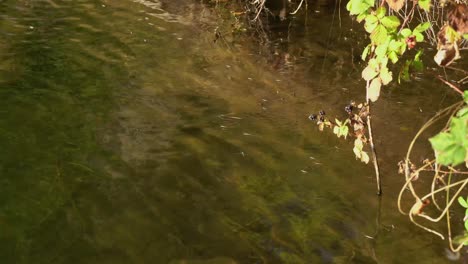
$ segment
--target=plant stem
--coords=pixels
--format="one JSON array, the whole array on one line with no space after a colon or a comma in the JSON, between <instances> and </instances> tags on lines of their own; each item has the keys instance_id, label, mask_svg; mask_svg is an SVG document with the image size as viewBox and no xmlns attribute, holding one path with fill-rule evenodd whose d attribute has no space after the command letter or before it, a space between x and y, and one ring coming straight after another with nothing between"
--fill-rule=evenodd
<instances>
[{"instance_id":1,"label":"plant stem","mask_svg":"<svg viewBox=\"0 0 468 264\"><path fill-rule=\"evenodd\" d=\"M456 92L463 96L463 91L461 91L461 89L444 79L443 80L442 76L437 76L438 79L443 82L451 88Z\"/></svg>"},{"instance_id":2,"label":"plant stem","mask_svg":"<svg viewBox=\"0 0 468 264\"><path fill-rule=\"evenodd\" d=\"M380 176L380 172L377 157L377 155L373 139L371 121L370 106L368 101L368 113L367 120L369 136L369 140L372 152L372 155L375 172L376 177L377 189L377 195L381 195L382 194Z\"/></svg>"},{"instance_id":3,"label":"plant stem","mask_svg":"<svg viewBox=\"0 0 468 264\"><path fill-rule=\"evenodd\" d=\"M373 139L371 120L371 114L370 101L368 92L370 83L371 82L367 81L366 89L366 93L367 111L368 112L367 119L367 123L369 135L369 142L371 147L373 163L375 171L376 180L377 188L377 195L382 195L382 191L380 177L380 172L377 157L377 155Z\"/></svg>"}]
</instances>

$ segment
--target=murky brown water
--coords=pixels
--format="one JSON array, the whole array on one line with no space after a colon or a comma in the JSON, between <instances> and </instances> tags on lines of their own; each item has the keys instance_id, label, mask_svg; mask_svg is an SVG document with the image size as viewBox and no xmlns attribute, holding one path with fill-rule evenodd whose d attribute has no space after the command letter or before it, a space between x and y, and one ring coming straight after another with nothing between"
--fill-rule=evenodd
<instances>
[{"instance_id":1,"label":"murky brown water","mask_svg":"<svg viewBox=\"0 0 468 264\"><path fill-rule=\"evenodd\" d=\"M0 256L3 263L444 263L445 242L416 228L396 210L396 196L404 178L397 174L396 163L404 156L407 145L420 126L441 107L456 99L456 95L430 78L388 87L375 107L375 130L382 168L384 195L380 203L376 196L373 169L354 160L351 141L338 140L331 132L319 132L306 116L323 108L330 116L344 116L343 107L351 100L364 100L364 83L359 79L361 66L358 56L362 45L360 33L349 31L350 21L345 15L340 24L334 5L321 2L309 6L309 13L289 20L266 23L263 31L231 34L232 24L222 6L204 5L194 1L117 0L43 1L0 1L0 88L0 231ZM225 38L214 42L216 28ZM422 157L430 150L421 148Z\"/></svg>"}]
</instances>

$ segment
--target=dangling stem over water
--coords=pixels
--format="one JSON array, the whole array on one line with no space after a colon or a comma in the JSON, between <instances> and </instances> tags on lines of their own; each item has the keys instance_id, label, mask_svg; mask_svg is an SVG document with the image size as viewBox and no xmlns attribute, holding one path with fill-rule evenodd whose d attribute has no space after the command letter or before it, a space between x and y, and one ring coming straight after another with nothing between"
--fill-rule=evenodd
<instances>
[{"instance_id":1,"label":"dangling stem over water","mask_svg":"<svg viewBox=\"0 0 468 264\"><path fill-rule=\"evenodd\" d=\"M380 177L380 172L377 157L377 155L373 139L372 129L371 120L371 114L370 103L369 94L368 90L369 90L370 81L367 81L366 90L366 94L367 110L368 114L367 117L367 121L369 136L369 142L371 147L372 155L373 162L375 171L377 187L377 195L381 195L382 193Z\"/></svg>"}]
</instances>

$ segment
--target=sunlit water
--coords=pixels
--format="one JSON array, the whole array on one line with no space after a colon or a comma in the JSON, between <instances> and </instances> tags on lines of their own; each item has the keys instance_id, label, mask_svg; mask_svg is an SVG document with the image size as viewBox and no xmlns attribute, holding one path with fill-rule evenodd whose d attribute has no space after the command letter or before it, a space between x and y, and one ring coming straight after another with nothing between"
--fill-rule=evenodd
<instances>
[{"instance_id":1,"label":"sunlit water","mask_svg":"<svg viewBox=\"0 0 468 264\"><path fill-rule=\"evenodd\" d=\"M444 263L446 242L415 227L396 209L396 196L404 178L397 174L396 163L404 156L406 147L421 125L441 107L453 101L456 95L430 78L385 88L375 108L375 130L382 169L384 194L380 204L376 194L373 169L354 160L351 141L338 140L330 131L320 132L306 116L323 108L329 116L345 116L343 108L350 100L363 101L364 84L360 79L361 63L358 57L364 43L361 33L353 33L349 18L339 22L334 5L315 4L309 6L310 11L291 20L266 22L264 32L232 33L232 19L222 7L208 6L193 1L117 0L38 1L12 0L0 2L0 263ZM214 42L216 30L224 36ZM430 151L421 149L421 161Z\"/></svg>"}]
</instances>

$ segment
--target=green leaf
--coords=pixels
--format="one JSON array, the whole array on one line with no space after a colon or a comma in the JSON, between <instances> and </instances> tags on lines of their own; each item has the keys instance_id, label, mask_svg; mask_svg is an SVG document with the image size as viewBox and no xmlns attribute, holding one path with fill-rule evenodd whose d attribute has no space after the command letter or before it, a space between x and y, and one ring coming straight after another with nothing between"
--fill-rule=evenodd
<instances>
[{"instance_id":1,"label":"green leaf","mask_svg":"<svg viewBox=\"0 0 468 264\"><path fill-rule=\"evenodd\" d=\"M420 42L424 41L424 36L419 32L413 32L416 38L417 43L418 42Z\"/></svg>"},{"instance_id":2,"label":"green leaf","mask_svg":"<svg viewBox=\"0 0 468 264\"><path fill-rule=\"evenodd\" d=\"M350 0L347 5L346 7L348 11L349 11L351 15L358 15L363 13L367 11L370 7L374 6L375 0Z\"/></svg>"},{"instance_id":3,"label":"green leaf","mask_svg":"<svg viewBox=\"0 0 468 264\"><path fill-rule=\"evenodd\" d=\"M379 64L380 68L386 67L388 63L388 58L386 57L382 57L378 60L377 60Z\"/></svg>"},{"instance_id":4,"label":"green leaf","mask_svg":"<svg viewBox=\"0 0 468 264\"><path fill-rule=\"evenodd\" d=\"M424 69L424 65L422 60L421 59L421 55L423 54L423 50L421 48L416 54L412 63L411 62L411 66L415 69L414 70L418 71L422 71Z\"/></svg>"},{"instance_id":5,"label":"green leaf","mask_svg":"<svg viewBox=\"0 0 468 264\"><path fill-rule=\"evenodd\" d=\"M420 24L412 31L415 32L420 32L420 33L425 31L430 28L431 25L430 22L425 22Z\"/></svg>"},{"instance_id":6,"label":"green leaf","mask_svg":"<svg viewBox=\"0 0 468 264\"><path fill-rule=\"evenodd\" d=\"M387 52L388 46L388 41L384 43L380 45L379 44L375 50L375 53L377 57L377 61L382 61L385 56Z\"/></svg>"},{"instance_id":7,"label":"green leaf","mask_svg":"<svg viewBox=\"0 0 468 264\"><path fill-rule=\"evenodd\" d=\"M421 55L423 54L423 50L422 49L418 50L418 51L415 55L414 60L416 61L420 61L421 59Z\"/></svg>"},{"instance_id":8,"label":"green leaf","mask_svg":"<svg viewBox=\"0 0 468 264\"><path fill-rule=\"evenodd\" d=\"M462 108L462 109L458 111L457 116L458 117L464 117L464 118L468 117L467 115L468 113L468 107L466 107Z\"/></svg>"},{"instance_id":9,"label":"green leaf","mask_svg":"<svg viewBox=\"0 0 468 264\"><path fill-rule=\"evenodd\" d=\"M467 126L466 121L468 121L464 118L458 118L454 117L451 119L450 132L453 137L453 139L457 144L462 145L468 145L466 144L467 138Z\"/></svg>"},{"instance_id":10,"label":"green leaf","mask_svg":"<svg viewBox=\"0 0 468 264\"><path fill-rule=\"evenodd\" d=\"M381 69L380 74L379 76L381 80L383 85L386 85L392 81L392 74L387 67L385 67Z\"/></svg>"},{"instance_id":11,"label":"green leaf","mask_svg":"<svg viewBox=\"0 0 468 264\"><path fill-rule=\"evenodd\" d=\"M452 117L450 125L450 132L442 132L433 137L434 138L429 139L433 148L436 152L437 159L440 164L445 165L451 165L455 166L460 164L464 162L466 155L466 150L468 146L467 131L467 118L462 118Z\"/></svg>"},{"instance_id":12,"label":"green leaf","mask_svg":"<svg viewBox=\"0 0 468 264\"><path fill-rule=\"evenodd\" d=\"M468 39L468 33L466 34L464 34L463 37L464 39Z\"/></svg>"},{"instance_id":13,"label":"green leaf","mask_svg":"<svg viewBox=\"0 0 468 264\"><path fill-rule=\"evenodd\" d=\"M419 0L418 3L420 7L421 8L426 11L429 11L431 3L431 1L429 0Z\"/></svg>"},{"instance_id":14,"label":"green leaf","mask_svg":"<svg viewBox=\"0 0 468 264\"><path fill-rule=\"evenodd\" d=\"M387 56L388 56L388 57L392 62L393 63L395 64L399 59L397 54L395 53L397 52L392 51L390 52L389 52Z\"/></svg>"},{"instance_id":15,"label":"green leaf","mask_svg":"<svg viewBox=\"0 0 468 264\"><path fill-rule=\"evenodd\" d=\"M468 235L466 234L462 234L464 235L459 235L454 237L453 240L454 243L457 244L462 244L467 245L468 243Z\"/></svg>"},{"instance_id":16,"label":"green leaf","mask_svg":"<svg viewBox=\"0 0 468 264\"><path fill-rule=\"evenodd\" d=\"M367 11L366 12L359 14L356 19L359 23L366 19L366 18L369 14Z\"/></svg>"},{"instance_id":17,"label":"green leaf","mask_svg":"<svg viewBox=\"0 0 468 264\"><path fill-rule=\"evenodd\" d=\"M369 60L368 65L370 67L373 69L377 70L379 67L379 62L374 58L373 58Z\"/></svg>"},{"instance_id":18,"label":"green leaf","mask_svg":"<svg viewBox=\"0 0 468 264\"><path fill-rule=\"evenodd\" d=\"M381 22L388 30L392 31L397 29L400 24L400 21L398 17L394 16L387 16L382 19L381 18Z\"/></svg>"},{"instance_id":19,"label":"green leaf","mask_svg":"<svg viewBox=\"0 0 468 264\"><path fill-rule=\"evenodd\" d=\"M399 81L399 84L401 79L405 81L409 81L410 80L409 73L409 66L411 65L411 61L408 61L408 59L402 67L399 74L398 83Z\"/></svg>"},{"instance_id":20,"label":"green leaf","mask_svg":"<svg viewBox=\"0 0 468 264\"><path fill-rule=\"evenodd\" d=\"M450 43L453 43L457 42L460 38L461 37L451 26L447 26L445 29L445 34L446 40L447 38Z\"/></svg>"},{"instance_id":21,"label":"green leaf","mask_svg":"<svg viewBox=\"0 0 468 264\"><path fill-rule=\"evenodd\" d=\"M376 16L380 19L381 19L385 16L386 12L386 8L382 6L378 8L377 8L376 12Z\"/></svg>"},{"instance_id":22,"label":"green leaf","mask_svg":"<svg viewBox=\"0 0 468 264\"><path fill-rule=\"evenodd\" d=\"M367 16L366 17L365 19L366 23L377 23L378 21L378 20L377 16L371 14Z\"/></svg>"},{"instance_id":23,"label":"green leaf","mask_svg":"<svg viewBox=\"0 0 468 264\"><path fill-rule=\"evenodd\" d=\"M437 151L442 151L449 145L453 144L453 140L451 135L449 133L445 132L442 132L429 139L433 149Z\"/></svg>"},{"instance_id":24,"label":"green leaf","mask_svg":"<svg viewBox=\"0 0 468 264\"><path fill-rule=\"evenodd\" d=\"M468 204L463 197L459 196L458 199L459 204L463 207L466 208L468 208Z\"/></svg>"},{"instance_id":25,"label":"green leaf","mask_svg":"<svg viewBox=\"0 0 468 264\"><path fill-rule=\"evenodd\" d=\"M468 221L465 221L464 224L465 230L468 231Z\"/></svg>"},{"instance_id":26,"label":"green leaf","mask_svg":"<svg viewBox=\"0 0 468 264\"><path fill-rule=\"evenodd\" d=\"M419 72L423 71L424 67L424 65L422 61L418 60L414 60L411 65L413 66L414 70Z\"/></svg>"},{"instance_id":27,"label":"green leaf","mask_svg":"<svg viewBox=\"0 0 468 264\"><path fill-rule=\"evenodd\" d=\"M339 136L343 136L346 139L348 135L349 129L349 127L345 125L344 125L340 127L340 131Z\"/></svg>"},{"instance_id":28,"label":"green leaf","mask_svg":"<svg viewBox=\"0 0 468 264\"><path fill-rule=\"evenodd\" d=\"M370 20L366 20L365 25L364 23L364 28L368 33L372 33L377 26L379 24L376 22L367 22ZM370 21L372 21L371 19Z\"/></svg>"},{"instance_id":29,"label":"green leaf","mask_svg":"<svg viewBox=\"0 0 468 264\"><path fill-rule=\"evenodd\" d=\"M398 51L403 44L403 42L393 39L392 39L389 44L389 50L392 51L396 51L394 52Z\"/></svg>"},{"instance_id":30,"label":"green leaf","mask_svg":"<svg viewBox=\"0 0 468 264\"><path fill-rule=\"evenodd\" d=\"M383 25L379 24L370 35L371 40L375 45L379 45L383 43L387 40L388 36L388 32L386 28Z\"/></svg>"},{"instance_id":31,"label":"green leaf","mask_svg":"<svg viewBox=\"0 0 468 264\"><path fill-rule=\"evenodd\" d=\"M349 1L346 6L346 9L349 11L351 11L353 3L355 3L353 1Z\"/></svg>"},{"instance_id":32,"label":"green leaf","mask_svg":"<svg viewBox=\"0 0 468 264\"><path fill-rule=\"evenodd\" d=\"M437 158L440 164L445 165L451 165L456 166L464 162L466 155L466 150L464 147L455 145L451 145L451 147L447 148L444 152L440 153L438 157Z\"/></svg>"},{"instance_id":33,"label":"green leaf","mask_svg":"<svg viewBox=\"0 0 468 264\"><path fill-rule=\"evenodd\" d=\"M365 60L367 57L367 56L369 53L371 47L370 43L363 51L361 55L361 58L364 62Z\"/></svg>"},{"instance_id":34,"label":"green leaf","mask_svg":"<svg viewBox=\"0 0 468 264\"><path fill-rule=\"evenodd\" d=\"M406 38L412 34L412 31L410 29L406 28L404 28L401 32L400 34L405 38Z\"/></svg>"},{"instance_id":35,"label":"green leaf","mask_svg":"<svg viewBox=\"0 0 468 264\"><path fill-rule=\"evenodd\" d=\"M464 162L466 155L466 148L457 141L455 136L450 133L442 132L430 139L429 139L433 148L437 154L437 159L439 163L446 166L451 165L455 166L460 164Z\"/></svg>"},{"instance_id":36,"label":"green leaf","mask_svg":"<svg viewBox=\"0 0 468 264\"><path fill-rule=\"evenodd\" d=\"M399 53L401 55L403 55L406 50L407 46L406 42L405 44L404 42L400 48Z\"/></svg>"},{"instance_id":37,"label":"green leaf","mask_svg":"<svg viewBox=\"0 0 468 264\"><path fill-rule=\"evenodd\" d=\"M465 104L468 104L468 90L465 90L463 96L463 97Z\"/></svg>"}]
</instances>

